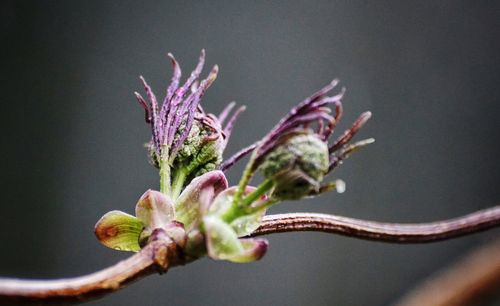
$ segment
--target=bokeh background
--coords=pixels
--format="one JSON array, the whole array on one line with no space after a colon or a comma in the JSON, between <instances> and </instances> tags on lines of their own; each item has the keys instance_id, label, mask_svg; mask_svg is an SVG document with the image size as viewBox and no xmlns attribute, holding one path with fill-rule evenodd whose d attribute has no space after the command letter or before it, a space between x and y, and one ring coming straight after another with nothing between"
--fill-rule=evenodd
<instances>
[{"instance_id":1,"label":"bokeh background","mask_svg":"<svg viewBox=\"0 0 500 306\"><path fill-rule=\"evenodd\" d=\"M202 101L205 109L218 113L231 99L249 107L236 126L227 155L262 137L289 108L337 76L348 90L344 102L345 116L339 130L348 126L362 111L371 110L374 116L358 137L375 137L377 142L351 158L333 175L347 181L346 194L332 193L310 201L292 202L273 208L272 212L315 211L381 221L420 222L450 218L499 204L500 196L499 136L500 126L500 1L489 1L79 1L3 1L0 13L1 52L0 187L2 199L0 218L0 276L47 278L81 275L103 268L130 255L102 247L93 236L93 224L106 212L115 208L132 213L137 199L147 188L158 188L157 172L148 164L143 144L151 136L132 93L141 89L137 76L143 74L161 97L172 70L165 54L173 51L187 74L194 67L201 47L207 50L207 65L220 64L219 77ZM470 250L500 235L495 230L459 239L424 245L395 245L317 233L293 233L270 236L269 253L259 262L241 265L205 259L171 271L165 276L153 276L88 305L390 305L416 284ZM244 163L228 172L232 183L236 183ZM498 296L487 305L500 305Z\"/></svg>"}]
</instances>

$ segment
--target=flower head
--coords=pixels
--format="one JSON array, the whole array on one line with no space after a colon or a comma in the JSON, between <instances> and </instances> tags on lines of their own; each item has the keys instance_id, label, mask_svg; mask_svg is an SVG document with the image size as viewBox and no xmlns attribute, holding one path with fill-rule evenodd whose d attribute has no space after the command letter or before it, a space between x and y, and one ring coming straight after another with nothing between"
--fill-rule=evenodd
<instances>
[{"instance_id":1,"label":"flower head","mask_svg":"<svg viewBox=\"0 0 500 306\"><path fill-rule=\"evenodd\" d=\"M240 183L240 191L244 188L257 170L261 171L266 180L263 185L270 194L271 199L276 202L288 199L297 199L318 194L333 189L343 193L345 186L342 180L338 180L325 184L321 184L324 178L354 151L374 141L372 138L350 144L350 141L371 116L371 112L363 112L352 126L329 145L329 140L342 116L343 110L341 100L345 92L345 88L333 96L326 96L339 82L335 80L329 84L301 102L288 113L267 135L254 145L252 154ZM241 191L235 196L235 202L243 201Z\"/></svg>"},{"instance_id":2,"label":"flower head","mask_svg":"<svg viewBox=\"0 0 500 306\"><path fill-rule=\"evenodd\" d=\"M198 79L202 71L205 60L205 52L202 50L197 66L183 85L179 86L180 79L182 74L181 69L179 64L171 53L167 54L171 60L174 71L171 82L167 90L166 95L160 108L156 97L151 88L142 76L140 78L143 84L148 98L148 103L139 93L135 92L136 98L143 107L145 111L146 122L150 124L152 132L151 149L154 160L159 161L166 158L173 160L189 134L195 118L198 120L203 114L198 106L203 95L217 77L218 69L217 64L213 67L207 78L199 82Z\"/></svg>"},{"instance_id":3,"label":"flower head","mask_svg":"<svg viewBox=\"0 0 500 306\"><path fill-rule=\"evenodd\" d=\"M224 122L235 106L234 102L230 103L219 116L204 111L200 104L201 98L216 79L219 67L215 64L207 77L200 82L199 78L203 69L205 60L205 51L202 50L197 65L185 83L181 87L180 80L182 75L180 65L172 54L168 54L173 66L173 75L162 104L160 106L154 93L143 77L140 77L145 89L147 100L142 97L139 93L135 92L136 98L145 111L146 122L150 124L152 133L152 139L148 145L151 163L160 170L160 175L162 179L162 187L167 193L174 192L173 197L178 196L183 187L193 178L207 172L218 168L222 160L222 154L226 146L233 127L237 118L245 108L240 106L223 127ZM171 182L178 185L171 186Z\"/></svg>"},{"instance_id":4,"label":"flower head","mask_svg":"<svg viewBox=\"0 0 500 306\"><path fill-rule=\"evenodd\" d=\"M273 181L274 187L272 192L273 196L282 199L295 199L300 198L305 194L318 190L324 177L328 173L329 165L329 161L328 146L314 132L307 130L287 133L285 137L280 137L280 141L276 146L263 161L259 168L264 177Z\"/></svg>"}]
</instances>

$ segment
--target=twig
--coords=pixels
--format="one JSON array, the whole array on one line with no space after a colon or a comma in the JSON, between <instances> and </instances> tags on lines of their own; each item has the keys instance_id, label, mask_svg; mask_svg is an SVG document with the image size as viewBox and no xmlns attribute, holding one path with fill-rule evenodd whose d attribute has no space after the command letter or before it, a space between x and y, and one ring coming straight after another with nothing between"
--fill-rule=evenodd
<instances>
[{"instance_id":1,"label":"twig","mask_svg":"<svg viewBox=\"0 0 500 306\"><path fill-rule=\"evenodd\" d=\"M260 226L251 236L257 236L276 233L299 231L317 231L337 234L365 239L399 243L420 243L429 242L453 238L471 233L482 231L500 225L500 205L495 207L472 213L468 215L453 219L443 221L427 223L411 224L384 223L337 216L333 215L314 213L293 213L272 215L264 216Z\"/></svg>"},{"instance_id":2,"label":"twig","mask_svg":"<svg viewBox=\"0 0 500 306\"><path fill-rule=\"evenodd\" d=\"M131 257L103 270L79 277L53 280L33 280L0 278L0 304L5 305L1 302L11 302L23 303L27 302L46 303L76 303L93 299L117 290L134 281L156 272L163 273L171 266L176 265L178 256L175 243L169 239L164 239L151 242L139 252Z\"/></svg>"},{"instance_id":3,"label":"twig","mask_svg":"<svg viewBox=\"0 0 500 306\"><path fill-rule=\"evenodd\" d=\"M490 243L475 250L449 267L428 279L407 294L398 302L396 306L418 306L422 305L431 306L467 306L474 305L489 294L500 289L500 241L498 239Z\"/></svg>"},{"instance_id":4,"label":"twig","mask_svg":"<svg viewBox=\"0 0 500 306\"><path fill-rule=\"evenodd\" d=\"M9 301L33 301L37 303L54 302L82 302L118 290L133 281L156 272L165 273L167 268L185 263L182 253L174 242L167 237L151 242L138 253L129 258L101 271L84 276L73 278L54 280L31 280L0 278L0 302ZM492 208L476 212L459 218L439 222L416 224L406 224L382 223L323 214L301 213L282 214L265 216L260 226L251 236L256 236L274 233L297 231L319 231L366 239L400 243L417 243L448 239L467 234L482 231L500 225L500 205Z\"/></svg>"}]
</instances>

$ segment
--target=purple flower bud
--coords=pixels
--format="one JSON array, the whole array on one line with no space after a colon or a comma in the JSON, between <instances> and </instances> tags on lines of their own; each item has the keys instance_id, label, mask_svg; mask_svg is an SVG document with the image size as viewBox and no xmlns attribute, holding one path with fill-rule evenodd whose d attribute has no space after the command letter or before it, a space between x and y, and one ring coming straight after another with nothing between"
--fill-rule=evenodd
<instances>
[{"instance_id":1,"label":"purple flower bud","mask_svg":"<svg viewBox=\"0 0 500 306\"><path fill-rule=\"evenodd\" d=\"M181 76L181 70L179 64L172 54L168 54L172 62L174 73L161 108L158 104L157 99L151 88L141 75L141 80L143 84L148 98L148 103L139 93L135 93L136 97L145 110L146 122L151 124L152 135L151 148L156 160L167 158L173 160L178 150L188 136L195 119L199 120L204 114L198 106L203 95L217 77L218 69L217 65L214 66L208 77L200 82L198 86L193 86L197 82L203 68L205 60L205 51L202 50L197 66L183 85L179 87L179 83Z\"/></svg>"},{"instance_id":2,"label":"purple flower bud","mask_svg":"<svg viewBox=\"0 0 500 306\"><path fill-rule=\"evenodd\" d=\"M162 104L159 104L155 95L145 80L141 77L148 99L143 98L139 93L135 93L137 99L144 109L146 122L150 124L152 133L152 139L148 146L151 163L160 170L160 175L165 183L161 187L162 192L166 192L175 199L187 183L194 178L212 170L218 169L222 161L222 154L226 146L234 124L239 115L244 111L244 107L238 108L232 115L230 114L235 105L233 101L218 116L204 111L200 104L201 98L217 77L218 69L217 64L213 67L206 79L199 80L205 61L205 51L202 50L197 65L184 84L180 86L181 69L179 64L172 54L168 54L173 66L173 75ZM162 173L161 168L169 168ZM175 186L169 186L171 181Z\"/></svg>"},{"instance_id":3,"label":"purple flower bud","mask_svg":"<svg viewBox=\"0 0 500 306\"><path fill-rule=\"evenodd\" d=\"M374 141L372 138L351 145L347 144L371 116L370 112L363 113L355 123L329 146L328 141L340 119L343 111L341 100L346 89L333 96L326 96L337 84L337 79L332 82L300 103L289 112L265 137L245 151L240 152L223 165L225 169L247 153L253 152L240 184L240 192L236 196L236 201L240 201L245 187L258 168L262 171L265 178L270 179L274 185L272 187L267 183L262 187L271 188L271 195L279 200L290 199L298 199L338 187L336 183L320 185L324 177L352 153L359 148ZM337 184L340 190L343 184Z\"/></svg>"}]
</instances>

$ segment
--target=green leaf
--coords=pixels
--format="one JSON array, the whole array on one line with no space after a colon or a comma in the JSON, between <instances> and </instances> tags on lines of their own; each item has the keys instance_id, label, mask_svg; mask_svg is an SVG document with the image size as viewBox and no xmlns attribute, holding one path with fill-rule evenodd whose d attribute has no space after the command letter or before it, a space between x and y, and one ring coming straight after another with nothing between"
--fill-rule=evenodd
<instances>
[{"instance_id":1,"label":"green leaf","mask_svg":"<svg viewBox=\"0 0 500 306\"><path fill-rule=\"evenodd\" d=\"M245 207L239 207L235 209L233 207L233 199L238 187L234 186L227 189L220 193L214 200L209 210L210 214L220 217L226 217L228 213L238 216L235 218L230 217L227 219L232 220L229 224L239 237L248 235L258 228L262 218L266 212L266 209L261 209L254 213L250 214L246 214ZM267 200L267 196L261 196L260 198L253 202L252 206L256 206L257 207ZM245 190L245 196L256 190L256 188L248 185Z\"/></svg>"},{"instance_id":2,"label":"green leaf","mask_svg":"<svg viewBox=\"0 0 500 306\"><path fill-rule=\"evenodd\" d=\"M173 204L169 197L158 191L152 190L147 190L141 197L136 205L136 215L139 220L143 223L145 227L152 230L152 229L164 227L167 224L174 219L175 214Z\"/></svg>"},{"instance_id":3,"label":"green leaf","mask_svg":"<svg viewBox=\"0 0 500 306\"><path fill-rule=\"evenodd\" d=\"M253 214L249 215L242 216L235 219L229 224L239 237L246 236L250 234L256 230L259 226L263 216L265 215L266 211L265 209L262 209L257 212Z\"/></svg>"},{"instance_id":4,"label":"green leaf","mask_svg":"<svg viewBox=\"0 0 500 306\"><path fill-rule=\"evenodd\" d=\"M141 221L144 226L139 238L140 245L146 244L155 229L160 228L166 230L174 219L175 215L174 206L172 200L167 196L161 192L149 189L143 194L136 205L136 216Z\"/></svg>"},{"instance_id":5,"label":"green leaf","mask_svg":"<svg viewBox=\"0 0 500 306\"><path fill-rule=\"evenodd\" d=\"M223 172L217 170L215 171L211 171L193 179L190 184L187 185L179 197L175 204L176 220L184 224L186 232L188 232L199 225L202 217L206 212L215 197L222 191L226 189L228 184Z\"/></svg>"},{"instance_id":6,"label":"green leaf","mask_svg":"<svg viewBox=\"0 0 500 306\"><path fill-rule=\"evenodd\" d=\"M239 241L237 236L233 229L227 224L215 216L208 216L203 218L206 233L207 243L207 247L209 256L215 259L227 259L243 251L243 247Z\"/></svg>"},{"instance_id":7,"label":"green leaf","mask_svg":"<svg viewBox=\"0 0 500 306\"><path fill-rule=\"evenodd\" d=\"M243 251L239 253L234 255L227 260L237 263L246 263L256 261L262 258L265 254L267 250L268 245L268 241L264 239L252 239L239 239L240 242L243 248Z\"/></svg>"},{"instance_id":8,"label":"green leaf","mask_svg":"<svg viewBox=\"0 0 500 306\"><path fill-rule=\"evenodd\" d=\"M238 263L245 263L254 261L260 259L265 253L267 249L267 241L262 239L239 239L235 231L226 223L215 216L207 216L203 218L206 234L208 255L213 259L222 260L226 260Z\"/></svg>"},{"instance_id":9,"label":"green leaf","mask_svg":"<svg viewBox=\"0 0 500 306\"><path fill-rule=\"evenodd\" d=\"M137 252L141 249L139 243L139 237L143 228L143 224L140 220L133 216L123 212L115 210L107 213L96 223L94 231L97 238L103 245L116 250Z\"/></svg>"}]
</instances>

